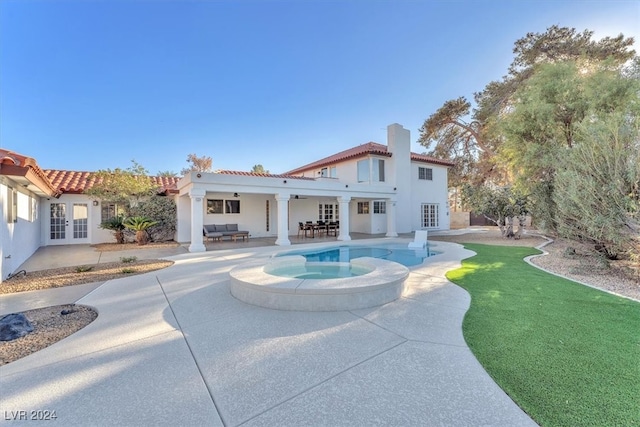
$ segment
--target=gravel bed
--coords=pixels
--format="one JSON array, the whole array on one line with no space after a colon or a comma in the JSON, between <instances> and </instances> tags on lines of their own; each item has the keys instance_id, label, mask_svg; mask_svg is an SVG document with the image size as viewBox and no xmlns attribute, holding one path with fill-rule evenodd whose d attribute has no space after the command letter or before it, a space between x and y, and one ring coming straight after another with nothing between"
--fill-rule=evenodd
<instances>
[{"instance_id":1,"label":"gravel bed","mask_svg":"<svg viewBox=\"0 0 640 427\"><path fill-rule=\"evenodd\" d=\"M27 291L47 289L79 284L105 281L135 274L139 274L167 267L173 264L173 261L163 260L140 260L128 263L124 263L120 261L86 266L68 267L28 272L26 276L15 277L0 284L0 294L6 294Z\"/></svg>"},{"instance_id":2,"label":"gravel bed","mask_svg":"<svg viewBox=\"0 0 640 427\"><path fill-rule=\"evenodd\" d=\"M70 304L36 309L23 312L35 330L23 337L10 341L0 341L0 365L5 365L51 345L81 329L96 319L98 315L96 311L90 307L80 305ZM70 314L62 315L63 311L70 311Z\"/></svg>"},{"instance_id":3,"label":"gravel bed","mask_svg":"<svg viewBox=\"0 0 640 427\"><path fill-rule=\"evenodd\" d=\"M640 278L635 278L624 270L629 268L626 263L619 261L608 261L604 260L592 250L590 246L585 244L563 240L557 240L543 248L549 255L534 257L530 261L540 267L579 282L585 283L591 286L640 301Z\"/></svg>"}]
</instances>

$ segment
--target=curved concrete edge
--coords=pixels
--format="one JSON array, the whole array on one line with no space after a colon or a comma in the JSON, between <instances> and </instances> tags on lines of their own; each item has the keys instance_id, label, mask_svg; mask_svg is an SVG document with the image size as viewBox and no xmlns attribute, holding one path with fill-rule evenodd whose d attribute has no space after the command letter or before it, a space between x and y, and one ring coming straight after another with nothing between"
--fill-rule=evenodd
<instances>
[{"instance_id":1,"label":"curved concrete edge","mask_svg":"<svg viewBox=\"0 0 640 427\"><path fill-rule=\"evenodd\" d=\"M542 253L528 256L524 258L524 261L530 265L549 274L568 280L593 289L599 290L606 293L633 301L640 302L640 300L627 296L602 288L563 275L544 268L533 263L532 260L537 257L547 256L551 254L544 249L544 247L556 241L544 235L538 234L536 235L543 238L547 241L535 247L535 248L543 252Z\"/></svg>"},{"instance_id":2,"label":"curved concrete edge","mask_svg":"<svg viewBox=\"0 0 640 427\"><path fill-rule=\"evenodd\" d=\"M274 276L265 272L264 262L255 261L235 267L229 272L230 280L230 292L236 298L246 303L272 309L296 311L343 311L374 307L396 300L401 296L404 290L404 282L409 274L409 269L397 263L376 258L365 257L350 261L350 264L373 270L361 276L332 279L302 279ZM276 260L278 266L301 262L297 259Z\"/></svg>"}]
</instances>

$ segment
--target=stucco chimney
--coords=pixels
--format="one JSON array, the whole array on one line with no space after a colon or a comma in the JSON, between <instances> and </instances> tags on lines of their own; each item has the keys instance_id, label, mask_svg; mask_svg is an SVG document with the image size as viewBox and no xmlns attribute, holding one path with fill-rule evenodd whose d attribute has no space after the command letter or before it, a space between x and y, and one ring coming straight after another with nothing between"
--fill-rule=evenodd
<instances>
[{"instance_id":1,"label":"stucco chimney","mask_svg":"<svg viewBox=\"0 0 640 427\"><path fill-rule=\"evenodd\" d=\"M397 216L398 232L407 232L411 231L411 169L410 144L410 131L406 129L400 124L395 123L387 126L387 146L388 150L392 155L390 159L389 172L393 186L397 188L396 192L397 196Z\"/></svg>"}]
</instances>

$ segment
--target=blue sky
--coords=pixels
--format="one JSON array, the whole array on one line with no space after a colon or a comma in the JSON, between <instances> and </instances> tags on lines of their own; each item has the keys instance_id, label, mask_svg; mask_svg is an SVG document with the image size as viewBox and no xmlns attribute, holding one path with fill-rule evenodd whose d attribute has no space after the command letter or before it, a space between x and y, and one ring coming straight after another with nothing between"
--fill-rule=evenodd
<instances>
[{"instance_id":1,"label":"blue sky","mask_svg":"<svg viewBox=\"0 0 640 427\"><path fill-rule=\"evenodd\" d=\"M87 171L129 167L133 158L152 174L167 170L178 172L185 166L188 153L213 157L213 169L249 170L256 163L275 173L281 173L370 140L386 144L386 125L399 122L411 131L412 150L423 153L426 149L416 143L422 122L447 100L462 96L470 98L490 81L503 77L512 58L513 43L528 32L543 32L553 24L595 31L595 36L640 36L640 1L561 1L377 1L373 0L329 1L255 1L233 0L209 1L63 1L1 0L0 5L0 147L34 157L42 168Z\"/></svg>"}]
</instances>

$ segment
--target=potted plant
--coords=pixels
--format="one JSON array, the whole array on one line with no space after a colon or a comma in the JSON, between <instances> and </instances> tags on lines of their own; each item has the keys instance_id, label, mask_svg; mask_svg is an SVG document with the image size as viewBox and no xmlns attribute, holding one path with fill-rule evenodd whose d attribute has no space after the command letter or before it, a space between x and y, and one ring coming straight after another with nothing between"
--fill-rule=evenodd
<instances>
[{"instance_id":1,"label":"potted plant","mask_svg":"<svg viewBox=\"0 0 640 427\"><path fill-rule=\"evenodd\" d=\"M117 216L113 217L106 221L100 224L99 228L110 230L114 232L114 236L116 240L116 243L120 244L124 244L125 241L124 234L125 227L124 222L124 218L121 214Z\"/></svg>"},{"instance_id":2,"label":"potted plant","mask_svg":"<svg viewBox=\"0 0 640 427\"><path fill-rule=\"evenodd\" d=\"M123 223L126 228L133 230L137 233L135 238L138 245L145 245L148 241L148 235L146 230L151 227L158 223L147 217L143 216L134 216L126 219Z\"/></svg>"}]
</instances>

